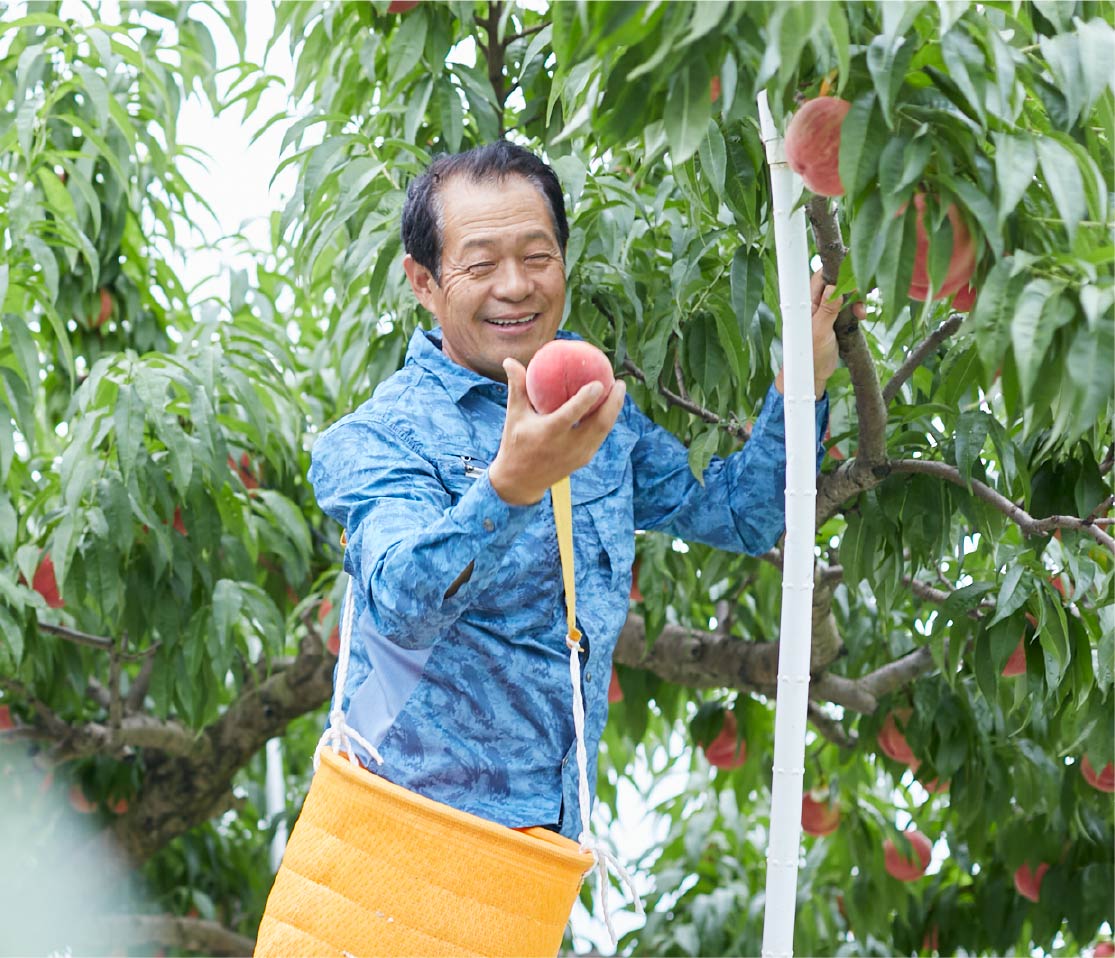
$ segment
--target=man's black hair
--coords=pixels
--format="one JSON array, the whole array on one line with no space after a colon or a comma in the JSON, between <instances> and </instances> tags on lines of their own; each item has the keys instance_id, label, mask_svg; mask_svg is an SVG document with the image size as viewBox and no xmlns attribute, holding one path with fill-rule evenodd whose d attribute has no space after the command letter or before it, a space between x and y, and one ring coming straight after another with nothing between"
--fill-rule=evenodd
<instances>
[{"instance_id":1,"label":"man's black hair","mask_svg":"<svg viewBox=\"0 0 1115 958\"><path fill-rule=\"evenodd\" d=\"M440 155L433 160L427 170L409 184L403 210L401 233L405 250L439 282L442 248L442 225L440 190L452 177L461 176L473 182L501 182L509 176L521 176L539 189L548 205L555 231L563 256L566 250L569 230L561 185L553 169L531 151L502 139L461 153Z\"/></svg>"}]
</instances>

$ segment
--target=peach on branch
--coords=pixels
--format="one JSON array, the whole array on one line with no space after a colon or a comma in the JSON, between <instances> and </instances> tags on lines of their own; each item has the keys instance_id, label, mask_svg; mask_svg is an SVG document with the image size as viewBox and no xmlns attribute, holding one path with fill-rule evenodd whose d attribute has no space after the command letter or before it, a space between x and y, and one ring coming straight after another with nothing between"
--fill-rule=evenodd
<instances>
[{"instance_id":1,"label":"peach on branch","mask_svg":"<svg viewBox=\"0 0 1115 958\"><path fill-rule=\"evenodd\" d=\"M1093 787L1101 791L1109 793L1115 792L1115 764L1109 763L1098 774L1086 754L1080 762L1081 772L1086 781Z\"/></svg>"},{"instance_id":2,"label":"peach on branch","mask_svg":"<svg viewBox=\"0 0 1115 958\"><path fill-rule=\"evenodd\" d=\"M807 188L818 195L834 197L844 195L845 189L839 174L839 155L842 124L851 107L851 102L835 97L822 96L808 101L794 114L787 128L784 141L787 163L802 179Z\"/></svg>"},{"instance_id":3,"label":"peach on branch","mask_svg":"<svg viewBox=\"0 0 1115 958\"><path fill-rule=\"evenodd\" d=\"M916 765L918 762L903 733L897 726L896 717L904 722L911 715L908 710L888 713L877 734L877 740L881 750L889 757L896 761L909 766Z\"/></svg>"},{"instance_id":4,"label":"peach on branch","mask_svg":"<svg viewBox=\"0 0 1115 958\"><path fill-rule=\"evenodd\" d=\"M737 723L733 713L726 711L721 731L704 749L707 761L715 767L723 769L733 769L745 763L747 755L746 740L739 737Z\"/></svg>"},{"instance_id":5,"label":"peach on branch","mask_svg":"<svg viewBox=\"0 0 1115 958\"><path fill-rule=\"evenodd\" d=\"M961 289L955 296L952 303L952 309L956 312L969 313L975 304L977 296L977 292L969 285Z\"/></svg>"},{"instance_id":6,"label":"peach on branch","mask_svg":"<svg viewBox=\"0 0 1115 958\"><path fill-rule=\"evenodd\" d=\"M1017 893L1035 903L1039 901L1041 884L1045 874L1049 869L1049 864L1041 863L1033 870L1028 863L1024 863L1014 872L1014 883Z\"/></svg>"},{"instance_id":7,"label":"peach on branch","mask_svg":"<svg viewBox=\"0 0 1115 958\"><path fill-rule=\"evenodd\" d=\"M608 692L608 700L609 704L614 704L623 701L623 694L615 667L613 665Z\"/></svg>"},{"instance_id":8,"label":"peach on branch","mask_svg":"<svg viewBox=\"0 0 1115 958\"><path fill-rule=\"evenodd\" d=\"M1003 677L1013 677L1025 674L1027 670L1025 650L1025 639L1021 639L1004 666L1001 672Z\"/></svg>"},{"instance_id":9,"label":"peach on branch","mask_svg":"<svg viewBox=\"0 0 1115 958\"><path fill-rule=\"evenodd\" d=\"M805 792L802 797L802 809L801 822L802 830L809 835L818 836L829 835L838 828L841 816L839 808L828 799L815 799L811 792Z\"/></svg>"},{"instance_id":10,"label":"peach on branch","mask_svg":"<svg viewBox=\"0 0 1115 958\"><path fill-rule=\"evenodd\" d=\"M902 833L911 845L913 854L909 856L906 851L900 851L894 841L888 838L884 843L884 860L886 872L900 881L912 881L924 875L931 858L932 844L927 837L915 830Z\"/></svg>"},{"instance_id":11,"label":"peach on branch","mask_svg":"<svg viewBox=\"0 0 1115 958\"><path fill-rule=\"evenodd\" d=\"M604 402L614 381L614 375L608 358L602 351L588 343L576 340L553 340L539 349L531 359L526 371L526 387L528 398L536 411L543 414L552 413L563 405L584 386L595 381L601 383L604 388L599 400L586 415L590 414Z\"/></svg>"},{"instance_id":12,"label":"peach on branch","mask_svg":"<svg viewBox=\"0 0 1115 958\"><path fill-rule=\"evenodd\" d=\"M967 286L974 272L976 263L976 246L968 229L955 204L950 203L946 211L946 216L952 228L952 250L945 277L933 295L934 300L944 299L957 293ZM918 193L914 196L916 215L916 245L914 266L909 289L909 298L923 301L929 297L930 283L928 270L929 238L924 222L926 200L924 194Z\"/></svg>"},{"instance_id":13,"label":"peach on branch","mask_svg":"<svg viewBox=\"0 0 1115 958\"><path fill-rule=\"evenodd\" d=\"M340 646L339 623L331 632L326 642L326 649L331 655L336 656L339 654ZM319 623L324 623L332 610L332 603L328 598L324 598L319 606L318 619Z\"/></svg>"},{"instance_id":14,"label":"peach on branch","mask_svg":"<svg viewBox=\"0 0 1115 958\"><path fill-rule=\"evenodd\" d=\"M48 606L55 609L64 607L64 602L61 597L56 577L54 564L50 552L46 551L43 556L34 574L31 587L42 596Z\"/></svg>"}]
</instances>

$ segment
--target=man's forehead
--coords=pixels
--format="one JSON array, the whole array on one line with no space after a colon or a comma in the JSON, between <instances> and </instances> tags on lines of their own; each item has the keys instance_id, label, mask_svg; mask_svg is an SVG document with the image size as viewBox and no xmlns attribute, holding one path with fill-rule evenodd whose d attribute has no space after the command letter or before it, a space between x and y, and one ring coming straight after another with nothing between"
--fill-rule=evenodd
<instances>
[{"instance_id":1,"label":"man's forehead","mask_svg":"<svg viewBox=\"0 0 1115 958\"><path fill-rule=\"evenodd\" d=\"M521 242L546 241L556 243L556 237L551 213L545 196L537 186L525 177L510 175L497 179L475 181L459 175L444 183L439 193L440 217L446 243L463 248L492 246L511 237Z\"/></svg>"}]
</instances>

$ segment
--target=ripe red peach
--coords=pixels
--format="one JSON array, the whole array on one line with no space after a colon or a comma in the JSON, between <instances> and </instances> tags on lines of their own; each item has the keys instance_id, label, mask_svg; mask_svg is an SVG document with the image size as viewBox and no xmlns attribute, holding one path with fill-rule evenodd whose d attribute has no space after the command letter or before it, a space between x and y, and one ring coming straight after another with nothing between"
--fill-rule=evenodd
<instances>
[{"instance_id":1,"label":"ripe red peach","mask_svg":"<svg viewBox=\"0 0 1115 958\"><path fill-rule=\"evenodd\" d=\"M563 405L588 383L598 380L604 388L598 401L586 415L590 414L604 402L614 381L614 375L608 358L602 351L588 343L576 340L553 340L538 350L528 365L526 375L526 388L529 400L537 412L544 414L552 413Z\"/></svg>"},{"instance_id":2,"label":"ripe red peach","mask_svg":"<svg viewBox=\"0 0 1115 958\"><path fill-rule=\"evenodd\" d=\"M822 96L808 101L794 114L787 128L784 141L787 162L793 171L799 174L807 188L818 195L831 197L844 196L845 190L839 175L839 154L842 124L851 107L851 102L835 97Z\"/></svg>"}]
</instances>

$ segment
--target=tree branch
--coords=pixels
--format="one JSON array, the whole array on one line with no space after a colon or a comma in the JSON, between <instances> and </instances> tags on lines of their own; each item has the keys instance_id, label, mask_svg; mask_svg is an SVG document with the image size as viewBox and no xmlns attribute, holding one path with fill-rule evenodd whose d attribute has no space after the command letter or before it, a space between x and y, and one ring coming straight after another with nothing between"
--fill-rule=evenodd
<instances>
[{"instance_id":1,"label":"tree branch","mask_svg":"<svg viewBox=\"0 0 1115 958\"><path fill-rule=\"evenodd\" d=\"M849 372L856 400L858 427L858 456L869 468L885 460L887 411L880 387L876 370L860 326L850 307L845 307L840 313L834 327L841 357ZM826 282L834 285L839 274L840 265L846 253L834 208L825 197L815 197L809 201L807 209Z\"/></svg>"},{"instance_id":2,"label":"tree branch","mask_svg":"<svg viewBox=\"0 0 1115 958\"><path fill-rule=\"evenodd\" d=\"M920 343L910 351L906 359L882 389L883 402L888 405L898 393L902 386L922 364L928 356L936 351L944 340L953 335L959 328L963 320L963 315L953 313Z\"/></svg>"},{"instance_id":3,"label":"tree branch","mask_svg":"<svg viewBox=\"0 0 1115 958\"><path fill-rule=\"evenodd\" d=\"M659 393L665 397L669 403L685 410L697 416L707 422L722 428L741 441L746 441L750 435L750 428L736 420L724 420L713 412L659 384L657 388ZM646 374L628 358L623 361L622 369L633 376L646 386L647 383Z\"/></svg>"},{"instance_id":4,"label":"tree branch","mask_svg":"<svg viewBox=\"0 0 1115 958\"><path fill-rule=\"evenodd\" d=\"M113 639L94 635L66 626L41 620L37 620L37 628L42 633L52 635L73 643L92 648L98 651L113 654L116 647ZM132 662L142 660L151 655L159 646L154 645L140 651L125 654L122 650L118 654L121 660Z\"/></svg>"},{"instance_id":5,"label":"tree branch","mask_svg":"<svg viewBox=\"0 0 1115 958\"><path fill-rule=\"evenodd\" d=\"M928 647L922 647L888 664L858 680L857 684L876 700L902 687L911 683L934 668L934 663Z\"/></svg>"},{"instance_id":6,"label":"tree branch","mask_svg":"<svg viewBox=\"0 0 1115 958\"><path fill-rule=\"evenodd\" d=\"M505 42L509 45L518 40L523 39L540 31L551 24L547 21L535 25L535 26L523 29L521 32L509 36Z\"/></svg>"},{"instance_id":7,"label":"tree branch","mask_svg":"<svg viewBox=\"0 0 1115 958\"><path fill-rule=\"evenodd\" d=\"M674 625L666 625L651 647L647 649L645 623L642 617L631 612L622 628L614 656L615 662L649 671L671 682L693 688L729 688L773 694L777 683L777 663L778 647L775 643L746 641L734 636L711 633Z\"/></svg>"},{"instance_id":8,"label":"tree branch","mask_svg":"<svg viewBox=\"0 0 1115 958\"><path fill-rule=\"evenodd\" d=\"M114 647L113 641L107 638L93 635L71 628L39 620L38 625L39 631L48 634L53 635L74 643L102 651L111 653Z\"/></svg>"},{"instance_id":9,"label":"tree branch","mask_svg":"<svg viewBox=\"0 0 1115 958\"><path fill-rule=\"evenodd\" d=\"M967 482L956 467L950 464L931 460L893 460L889 464L893 472L930 475L953 483L958 486L970 489L973 495L995 508L1016 524L1025 535L1047 534L1057 528L1073 529L1090 536L1111 551L1115 553L1115 539L1094 525L1076 517L1056 515L1037 520L1019 506L994 489L977 479Z\"/></svg>"},{"instance_id":10,"label":"tree branch","mask_svg":"<svg viewBox=\"0 0 1115 958\"><path fill-rule=\"evenodd\" d=\"M854 748L858 742L858 738L848 733L839 722L827 716L815 702L808 702L808 718L818 733L825 739L842 748L849 749Z\"/></svg>"}]
</instances>

